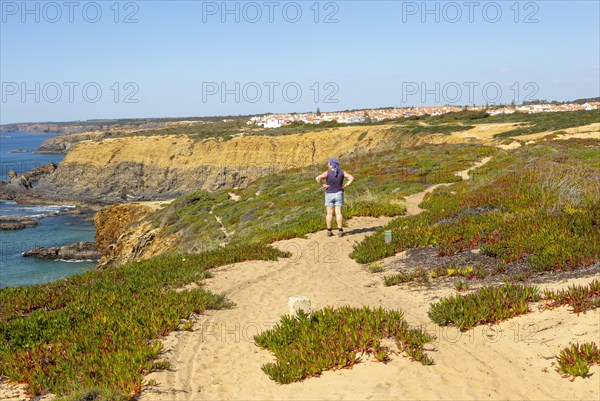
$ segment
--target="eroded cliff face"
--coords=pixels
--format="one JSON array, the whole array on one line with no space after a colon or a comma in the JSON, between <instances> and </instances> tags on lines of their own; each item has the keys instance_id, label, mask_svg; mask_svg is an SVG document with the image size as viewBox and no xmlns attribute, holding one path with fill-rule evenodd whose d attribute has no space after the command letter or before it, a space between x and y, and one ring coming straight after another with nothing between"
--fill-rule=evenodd
<instances>
[{"instance_id":1,"label":"eroded cliff face","mask_svg":"<svg viewBox=\"0 0 600 401\"><path fill-rule=\"evenodd\" d=\"M123 136L127 135L125 133L108 132L87 132L62 135L56 136L48 139L41 144L38 151L41 153L67 153L74 145L76 143L87 140L100 140L105 138Z\"/></svg>"},{"instance_id":2,"label":"eroded cliff face","mask_svg":"<svg viewBox=\"0 0 600 401\"><path fill-rule=\"evenodd\" d=\"M195 140L186 136L138 136L77 142L71 149L54 173L40 181L38 188L66 196L100 199L111 202L144 198L172 197L198 189L216 190L225 187L243 187L256 178L280 170L325 162L329 158L362 153L377 149L382 149L393 145L387 126L371 127L347 127L317 132L283 136L257 136L237 137L230 140L216 139Z\"/></svg>"},{"instance_id":3,"label":"eroded cliff face","mask_svg":"<svg viewBox=\"0 0 600 401\"><path fill-rule=\"evenodd\" d=\"M98 251L102 254L99 264L101 267L109 264L118 265L138 259L145 259L168 251L176 240L177 234L167 238L162 238L159 242L160 229L153 226L146 218L152 213L160 208L165 203L157 202L136 202L126 204L110 206L102 209L93 216L96 229L95 239Z\"/></svg>"}]
</instances>

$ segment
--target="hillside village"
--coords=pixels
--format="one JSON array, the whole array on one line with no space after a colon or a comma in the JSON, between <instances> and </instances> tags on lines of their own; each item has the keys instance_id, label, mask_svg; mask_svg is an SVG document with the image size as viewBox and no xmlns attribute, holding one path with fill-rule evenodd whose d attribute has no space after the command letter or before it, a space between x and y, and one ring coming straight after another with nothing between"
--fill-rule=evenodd
<instances>
[{"instance_id":1,"label":"hillside village","mask_svg":"<svg viewBox=\"0 0 600 401\"><path fill-rule=\"evenodd\" d=\"M497 107L479 106L460 107L456 106L437 106L405 108L371 109L315 113L273 114L252 117L246 125L259 126L266 128L276 128L296 122L302 122L308 124L316 124L335 121L342 124L363 123L371 121L379 121L425 115L437 116L447 113L460 111L465 109L474 111L485 110L490 115L521 113L530 114L548 112L575 111L580 110L595 110L600 108L600 102L590 102L582 104L545 104L513 105Z\"/></svg>"}]
</instances>

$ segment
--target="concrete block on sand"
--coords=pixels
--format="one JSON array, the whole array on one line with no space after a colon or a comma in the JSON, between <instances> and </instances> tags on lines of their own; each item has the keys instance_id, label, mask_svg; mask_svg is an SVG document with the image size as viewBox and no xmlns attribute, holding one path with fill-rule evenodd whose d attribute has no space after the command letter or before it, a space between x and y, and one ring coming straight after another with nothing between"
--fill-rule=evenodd
<instances>
[{"instance_id":1,"label":"concrete block on sand","mask_svg":"<svg viewBox=\"0 0 600 401\"><path fill-rule=\"evenodd\" d=\"M292 296L288 298L288 303L291 315L296 316L299 309L304 311L309 316L311 312L311 302L309 298L305 296Z\"/></svg>"}]
</instances>

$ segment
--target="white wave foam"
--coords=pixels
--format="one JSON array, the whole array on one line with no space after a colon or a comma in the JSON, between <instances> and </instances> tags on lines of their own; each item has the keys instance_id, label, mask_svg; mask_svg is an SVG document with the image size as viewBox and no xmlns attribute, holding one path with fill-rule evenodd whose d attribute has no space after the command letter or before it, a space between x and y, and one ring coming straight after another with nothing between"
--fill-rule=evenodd
<instances>
[{"instance_id":1,"label":"white wave foam","mask_svg":"<svg viewBox=\"0 0 600 401\"><path fill-rule=\"evenodd\" d=\"M72 205L22 205L14 203L15 202L9 203L8 201L3 203L13 206L11 207L0 211L0 216L15 217L23 217L37 219L48 217L56 214L60 214L68 210L77 207Z\"/></svg>"}]
</instances>

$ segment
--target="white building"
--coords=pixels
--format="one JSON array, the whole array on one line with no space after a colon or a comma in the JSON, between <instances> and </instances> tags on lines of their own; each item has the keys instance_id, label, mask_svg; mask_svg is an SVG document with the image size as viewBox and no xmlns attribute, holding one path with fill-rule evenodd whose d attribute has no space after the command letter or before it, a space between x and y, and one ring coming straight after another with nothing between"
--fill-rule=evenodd
<instances>
[{"instance_id":1,"label":"white building","mask_svg":"<svg viewBox=\"0 0 600 401\"><path fill-rule=\"evenodd\" d=\"M281 121L277 119L267 119L264 124L264 128L278 128L282 126L283 125Z\"/></svg>"}]
</instances>

